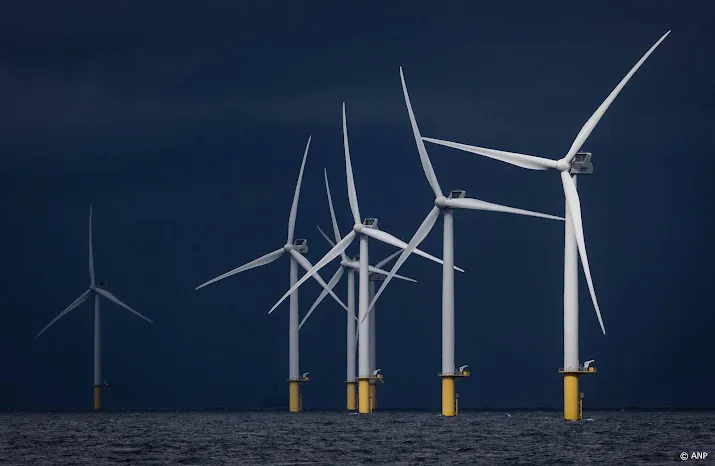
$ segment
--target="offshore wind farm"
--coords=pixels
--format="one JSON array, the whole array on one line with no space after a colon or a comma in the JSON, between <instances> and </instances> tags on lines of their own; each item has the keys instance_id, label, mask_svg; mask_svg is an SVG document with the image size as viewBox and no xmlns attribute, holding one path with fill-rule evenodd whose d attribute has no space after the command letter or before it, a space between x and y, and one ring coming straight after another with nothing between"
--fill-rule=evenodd
<instances>
[{"instance_id":1,"label":"offshore wind farm","mask_svg":"<svg viewBox=\"0 0 715 466\"><path fill-rule=\"evenodd\" d=\"M340 233L326 168L322 170L333 235L332 239L318 226L318 231L331 248L313 265L307 258L308 240L295 235L301 190L312 137L307 138L288 215L287 239L283 246L196 286L196 291L240 273L270 264L286 254L290 256L288 290L268 311L269 316L288 298L288 411L295 414L304 410L300 386L310 380L309 373L300 371L300 330L328 294L346 312L345 357L346 410L370 415L377 407L377 387L385 381L382 369L377 366L377 337L376 302L393 278L411 282L417 281L396 273L412 253L442 265L441 290L441 369L439 376L442 382L441 415L449 418L458 415L458 397L455 386L456 380L470 375L465 364L457 367L455 360L455 270L465 272L455 264L453 215L459 209L513 214L565 222L563 293L564 311L564 365L559 371L563 376L563 419L571 421L583 420L583 403L578 381L580 376L595 373L595 359L579 362L578 335L579 329L577 261L579 255L595 311L604 336L605 329L596 297L585 247L580 201L576 188L576 175L592 174L591 153L581 151L585 142L616 97L646 60L671 32L667 31L638 61L583 126L563 159L554 160L484 148L422 136L408 92L403 69L399 68L401 88L412 133L423 172L434 194L434 205L408 243L383 229L390 220L361 216L358 199L348 134L346 106L343 101L341 119L347 199L354 224L346 234ZM445 197L425 146L425 141L473 153L532 170L555 169L561 173L565 201L565 217L492 203L466 196L466 190L454 189ZM89 247L90 287L42 330L37 337L65 315L80 305L92 294L95 298L94 377L94 410L101 409L101 378L99 297L104 297L146 320L151 321L119 300L105 289L104 282L95 283L92 241L92 212L90 208ZM440 214L444 216L443 237L443 259L417 249L432 230ZM323 289L301 320L298 289L312 277ZM399 250L371 266L367 243L372 239ZM333 276L326 282L318 272L336 259L341 259ZM346 305L333 290L347 270ZM360 253L351 257L345 251L357 239ZM384 205L395 209L401 206L387 198ZM383 268L396 257L389 272ZM274 207L275 199L263 199ZM273 208L265 212L273 216ZM299 267L306 271L301 277Z\"/></svg>"},{"instance_id":2,"label":"offshore wind farm","mask_svg":"<svg viewBox=\"0 0 715 466\"><path fill-rule=\"evenodd\" d=\"M455 342L454 270L465 271L454 265L453 214L458 209L490 211L565 221L564 280L564 365L560 372L564 375L563 418L570 421L583 420L582 394L579 390L578 378L582 375L595 373L594 359L581 363L578 359L578 291L576 255L580 256L584 272L597 317L605 336L605 329L596 297L586 253L579 198L576 188L576 175L592 173L591 154L581 150L586 140L621 90L645 61L668 35L668 30L637 62L580 130L569 151L562 159L554 160L488 149L421 136L410 100L402 67L399 71L402 89L415 142L425 176L435 195L434 205L408 244L378 227L378 218L361 217L351 162L345 102L342 106L342 123L347 195L354 224L350 232L342 237L337 224L326 170L324 178L334 236L334 242L320 229L321 234L332 247L314 266L300 253L307 253L307 240L293 240L301 184L311 138L305 148L289 218L288 237L286 246L200 285L197 289L242 271L272 262L286 252L292 255L289 289L267 313L272 314L286 298L290 298L289 361L289 411L296 413L301 411L300 383L308 380L305 373L299 377L298 362L299 347L298 336L301 327L328 293L347 311L346 354L347 409L368 415L376 406L378 382L383 383L383 377L376 365L376 335L375 304L393 277L410 280L395 273L413 252L442 265L442 367L439 375L442 380L441 416L451 417L459 414L455 380L469 375L461 365L459 372L455 365ZM556 169L560 172L566 201L566 218L467 198L464 190L452 190L448 196L444 196L422 139L430 142L482 155L534 170ZM381 269L396 253L374 266L369 265L368 242L371 238L403 250L388 273ZM324 289L300 323L298 323L298 288L313 276ZM432 230L441 212L444 216L443 260L417 249ZM347 307L333 291L345 271L349 269ZM338 269L327 284L319 275L318 271L337 258L341 259ZM359 256L350 261L345 251L356 238L360 245ZM355 312L354 271L358 272L357 316ZM307 272L298 279L297 263ZM375 292L376 276L381 276L381 287ZM355 352L357 356L357 377L355 373Z\"/></svg>"},{"instance_id":3,"label":"offshore wind farm","mask_svg":"<svg viewBox=\"0 0 715 466\"><path fill-rule=\"evenodd\" d=\"M715 190L709 181L714 64L704 60L715 42L707 11L675 5L512 6L464 4L429 10L382 4L378 15L366 5L280 6L239 4L186 6L180 0L169 8L99 5L91 11L68 4L36 9L14 4L0 19L0 100L5 102L0 137L4 254L0 283L4 300L0 336L0 463L17 464L650 464L709 459L715 446L715 400L708 366L714 313L709 312L709 206ZM87 289L77 297L72 288L89 274Z\"/></svg>"}]
</instances>

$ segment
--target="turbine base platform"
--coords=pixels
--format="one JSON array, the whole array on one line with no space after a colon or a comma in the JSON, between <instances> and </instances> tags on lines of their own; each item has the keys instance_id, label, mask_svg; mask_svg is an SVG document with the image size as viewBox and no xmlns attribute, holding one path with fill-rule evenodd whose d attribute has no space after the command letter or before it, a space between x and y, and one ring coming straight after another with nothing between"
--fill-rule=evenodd
<instances>
[{"instance_id":1,"label":"turbine base platform","mask_svg":"<svg viewBox=\"0 0 715 466\"><path fill-rule=\"evenodd\" d=\"M470 372L468 371L464 371L460 372L444 373L440 373L436 374L440 377L442 377L463 378L470 377Z\"/></svg>"},{"instance_id":2,"label":"turbine base platform","mask_svg":"<svg viewBox=\"0 0 715 466\"><path fill-rule=\"evenodd\" d=\"M595 374L596 372L596 368L594 367L590 367L588 368L568 369L568 370L561 368L558 372L562 374L585 375L591 374Z\"/></svg>"},{"instance_id":3,"label":"turbine base platform","mask_svg":"<svg viewBox=\"0 0 715 466\"><path fill-rule=\"evenodd\" d=\"M293 382L302 383L306 383L310 382L310 378L308 377L301 377L303 378L290 379L286 379L286 382Z\"/></svg>"}]
</instances>

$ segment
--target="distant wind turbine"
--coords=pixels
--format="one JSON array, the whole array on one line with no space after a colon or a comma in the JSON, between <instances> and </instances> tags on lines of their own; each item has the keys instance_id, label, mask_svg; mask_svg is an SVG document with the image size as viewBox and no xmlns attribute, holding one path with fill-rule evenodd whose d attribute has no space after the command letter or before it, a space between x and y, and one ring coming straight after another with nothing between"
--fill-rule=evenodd
<instances>
[{"instance_id":1,"label":"distant wind turbine","mask_svg":"<svg viewBox=\"0 0 715 466\"><path fill-rule=\"evenodd\" d=\"M196 288L197 290L228 277L250 269L268 264L276 260L286 252L291 256L290 269L290 280L291 286L298 281L298 265L309 271L313 265L302 255L308 252L307 239L298 239L294 241L294 232L303 173L308 152L312 137L309 137L305 150L296 186L289 218L287 241L285 245L278 249L237 268L223 274L204 283ZM289 358L289 412L300 412L301 408L300 397L300 384L308 379L300 376L299 365L299 336L298 291L290 295ZM335 294L318 274L310 275L348 312L348 308Z\"/></svg>"},{"instance_id":2,"label":"distant wind turbine","mask_svg":"<svg viewBox=\"0 0 715 466\"><path fill-rule=\"evenodd\" d=\"M101 347L100 304L100 296L109 300L147 321L153 324L153 321L138 312L119 300L117 297L105 289L106 283L102 282L96 283L95 279L94 260L92 240L92 206L90 206L89 223L89 265L90 285L88 289L83 293L36 335L35 340L56 322L73 310L83 304L90 295L94 295L95 311L94 342L94 400L93 405L95 410L101 409L101 388L107 385L101 382Z\"/></svg>"},{"instance_id":3,"label":"distant wind turbine","mask_svg":"<svg viewBox=\"0 0 715 466\"><path fill-rule=\"evenodd\" d=\"M595 311L602 331L605 335L605 330L593 284L586 249L582 222L580 201L576 186L576 175L583 171L592 170L590 163L590 154L579 152L587 139L616 97L639 68L667 36L672 31L667 31L643 56L633 67L596 110L583 126L577 135L567 153L563 158L556 160L474 146L430 138L421 138L426 141L488 157L530 170L554 170L559 172L564 192L566 216L564 263L564 367L561 371L564 375L564 420L580 420L580 395L578 378L581 374L594 371L583 371L579 364L578 345L578 269L576 255L578 251Z\"/></svg>"}]
</instances>

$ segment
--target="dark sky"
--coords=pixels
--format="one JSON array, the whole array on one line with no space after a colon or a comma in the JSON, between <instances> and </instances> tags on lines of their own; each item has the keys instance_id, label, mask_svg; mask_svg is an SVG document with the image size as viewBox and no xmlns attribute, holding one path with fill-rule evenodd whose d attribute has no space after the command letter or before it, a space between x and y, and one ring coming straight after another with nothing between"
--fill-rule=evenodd
<instances>
[{"instance_id":1,"label":"dark sky","mask_svg":"<svg viewBox=\"0 0 715 466\"><path fill-rule=\"evenodd\" d=\"M0 280L0 407L78 408L91 407L93 318L91 303L75 310L36 341L34 335L88 286L87 215L93 203L96 273L118 297L155 320L153 326L109 303L104 304L104 377L115 385L106 392L106 407L149 408L258 407L264 396L287 394L288 302L269 317L265 313L288 288L288 258L194 292L196 285L283 245L289 210L305 141L313 135L298 212L297 235L310 239L308 258L315 263L329 249L314 226L330 227L321 169L328 168L341 230L347 233L351 220L347 200L340 116L341 102L346 101L356 184L362 215L379 217L381 227L407 242L433 204L433 195L423 174L400 88L399 65L403 66L418 122L424 135L552 158L563 156L583 123L631 67L666 30L673 31L626 86L583 148L593 152L595 174L579 182L587 249L608 335L602 336L581 274L581 360L596 358L599 374L582 381L587 407L714 406L712 268L713 150L715 146L715 16L711 2L510 3L488 2L364 2L354 10L339 2L194 2L17 2L0 8L0 206L3 216ZM455 220L456 263L467 271L456 276L456 364L469 364L474 377L458 384L463 407L561 406L563 224L486 212L459 211ZM382 407L439 409L441 267L414 256L401 269L420 283L393 282L378 304L378 362L387 380L380 393ZM443 190L464 188L470 197L563 216L563 195L556 173L527 171L451 149L427 145ZM328 299L301 332L301 368L314 378L304 389L305 407L340 408L344 405L345 313ZM423 244L424 250L441 256L441 221ZM320 291L312 280L301 288L300 303L304 313ZM393 251L377 244L370 250L376 261ZM338 264L333 262L322 273L327 279Z\"/></svg>"}]
</instances>

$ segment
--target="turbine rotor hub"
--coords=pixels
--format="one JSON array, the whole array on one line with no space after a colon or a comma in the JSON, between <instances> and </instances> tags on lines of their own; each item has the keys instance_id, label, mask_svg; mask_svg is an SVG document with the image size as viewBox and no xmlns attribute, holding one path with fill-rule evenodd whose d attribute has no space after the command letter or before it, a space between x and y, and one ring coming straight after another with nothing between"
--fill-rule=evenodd
<instances>
[{"instance_id":1,"label":"turbine rotor hub","mask_svg":"<svg viewBox=\"0 0 715 466\"><path fill-rule=\"evenodd\" d=\"M438 196L435 200L435 205L441 209L445 208L446 206L446 204L447 198L443 196Z\"/></svg>"},{"instance_id":2,"label":"turbine rotor hub","mask_svg":"<svg viewBox=\"0 0 715 466\"><path fill-rule=\"evenodd\" d=\"M563 159L559 159L557 163L555 169L561 172L568 171L571 169L571 163Z\"/></svg>"}]
</instances>

